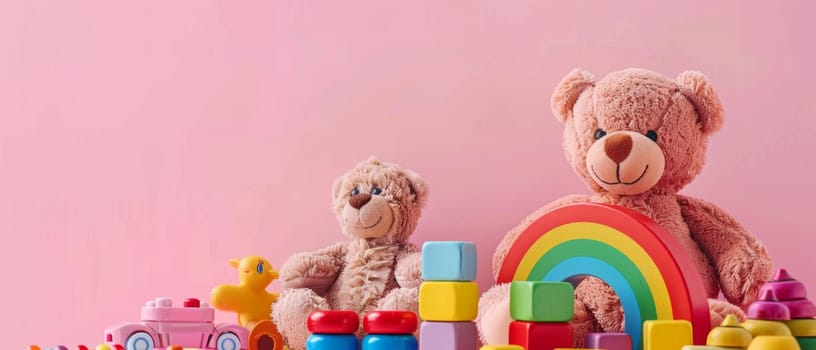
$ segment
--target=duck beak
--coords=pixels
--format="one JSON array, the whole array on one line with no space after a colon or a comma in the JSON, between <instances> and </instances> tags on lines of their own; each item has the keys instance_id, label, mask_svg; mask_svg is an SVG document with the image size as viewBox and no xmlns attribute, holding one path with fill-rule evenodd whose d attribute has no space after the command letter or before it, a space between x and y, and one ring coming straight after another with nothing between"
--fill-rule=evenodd
<instances>
[{"instance_id":1,"label":"duck beak","mask_svg":"<svg viewBox=\"0 0 816 350\"><path fill-rule=\"evenodd\" d=\"M275 270L271 270L270 273L272 277L273 280L279 278L279 272Z\"/></svg>"}]
</instances>

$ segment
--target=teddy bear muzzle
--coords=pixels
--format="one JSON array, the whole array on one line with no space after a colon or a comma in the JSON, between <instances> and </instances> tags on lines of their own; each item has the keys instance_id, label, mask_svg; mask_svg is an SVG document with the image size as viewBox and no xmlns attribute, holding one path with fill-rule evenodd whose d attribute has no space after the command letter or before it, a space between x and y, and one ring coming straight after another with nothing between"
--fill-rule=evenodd
<instances>
[{"instance_id":1,"label":"teddy bear muzzle","mask_svg":"<svg viewBox=\"0 0 816 350\"><path fill-rule=\"evenodd\" d=\"M350 197L347 204L343 210L344 224L346 230L349 235L361 238L378 238L384 236L389 232L394 221L394 215L393 210L386 199L382 196L364 193L360 193Z\"/></svg>"},{"instance_id":2,"label":"teddy bear muzzle","mask_svg":"<svg viewBox=\"0 0 816 350\"><path fill-rule=\"evenodd\" d=\"M665 165L665 158L661 148L655 141L640 133L629 131L619 131L610 133L599 139L590 147L586 157L586 167L595 182L603 188L612 193L620 195L631 195L643 193L651 189L662 177Z\"/></svg>"}]
</instances>

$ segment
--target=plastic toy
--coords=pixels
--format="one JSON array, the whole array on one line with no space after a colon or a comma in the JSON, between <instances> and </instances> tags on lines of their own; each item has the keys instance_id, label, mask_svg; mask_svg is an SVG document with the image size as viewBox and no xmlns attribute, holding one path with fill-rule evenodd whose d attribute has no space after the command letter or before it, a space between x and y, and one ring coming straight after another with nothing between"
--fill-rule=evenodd
<instances>
[{"instance_id":1,"label":"plastic toy","mask_svg":"<svg viewBox=\"0 0 816 350\"><path fill-rule=\"evenodd\" d=\"M353 334L359 329L359 317L356 312L347 310L319 310L311 313L307 319L307 328L311 333L330 334Z\"/></svg>"},{"instance_id":2,"label":"plastic toy","mask_svg":"<svg viewBox=\"0 0 816 350\"><path fill-rule=\"evenodd\" d=\"M366 314L363 319L364 330L370 334L412 334L417 330L418 324L418 320L415 313L408 311L373 311Z\"/></svg>"},{"instance_id":3,"label":"plastic toy","mask_svg":"<svg viewBox=\"0 0 816 350\"><path fill-rule=\"evenodd\" d=\"M356 312L348 310L318 310L309 314L307 318L307 327L312 334L307 338L305 346L306 350L358 350L359 346L359 341L354 333L358 331L359 325L359 317Z\"/></svg>"},{"instance_id":4,"label":"plastic toy","mask_svg":"<svg viewBox=\"0 0 816 350\"><path fill-rule=\"evenodd\" d=\"M362 343L362 350L418 350L418 343L413 334L417 329L417 320L416 315L408 311L373 311L365 315L363 324L365 329L369 334L364 337Z\"/></svg>"},{"instance_id":5,"label":"plastic toy","mask_svg":"<svg viewBox=\"0 0 816 350\"><path fill-rule=\"evenodd\" d=\"M589 348L612 350L632 350L632 341L628 334L624 333L589 333L586 338L585 346Z\"/></svg>"},{"instance_id":6,"label":"plastic toy","mask_svg":"<svg viewBox=\"0 0 816 350\"><path fill-rule=\"evenodd\" d=\"M803 350L816 350L816 319L814 319L816 306L807 297L807 289L802 283L795 279L784 269L778 269L773 278L760 288L760 293L764 297L752 304L749 314L749 319L742 324L756 336L760 335L793 336ZM782 327L779 323L783 323L787 327ZM789 314L784 314L786 308ZM784 316L790 316L789 320Z\"/></svg>"},{"instance_id":7,"label":"plastic toy","mask_svg":"<svg viewBox=\"0 0 816 350\"><path fill-rule=\"evenodd\" d=\"M422 251L422 277L424 280L443 281L472 281L476 279L477 269L477 258L476 245L470 242L452 241L434 241L423 244Z\"/></svg>"},{"instance_id":8,"label":"plastic toy","mask_svg":"<svg viewBox=\"0 0 816 350\"><path fill-rule=\"evenodd\" d=\"M439 322L425 321L421 323L420 334L420 348L423 350L472 350L478 348L478 335L476 327L473 322Z\"/></svg>"},{"instance_id":9,"label":"plastic toy","mask_svg":"<svg viewBox=\"0 0 816 350\"><path fill-rule=\"evenodd\" d=\"M556 348L568 348L572 346L573 342L573 335L572 326L568 323L547 323L516 321L512 321L509 328L509 340L510 344L518 345L528 350L548 350Z\"/></svg>"},{"instance_id":10,"label":"plastic toy","mask_svg":"<svg viewBox=\"0 0 816 350\"><path fill-rule=\"evenodd\" d=\"M684 269L683 266L693 266L688 255L671 234L643 215L630 209L602 204L576 204L556 209L541 217L519 236L509 251L498 275L498 283L517 281L569 281L576 282L585 276L594 276L604 281L614 289L621 301L625 317L625 332L630 335L634 345L641 344L641 334L644 320L689 320L695 327L693 344L704 344L710 325L709 309L700 277L691 269Z\"/></svg>"},{"instance_id":11,"label":"plastic toy","mask_svg":"<svg viewBox=\"0 0 816 350\"><path fill-rule=\"evenodd\" d=\"M187 347L223 350L231 350L248 349L248 332L246 328L233 324L214 324L214 309L196 299L189 299L185 300L183 307L173 307L172 302L169 298L157 298L148 302L141 310L141 322L127 323L105 329L105 340L107 344L124 344L125 350L151 350L172 345L179 345Z\"/></svg>"},{"instance_id":12,"label":"plastic toy","mask_svg":"<svg viewBox=\"0 0 816 350\"><path fill-rule=\"evenodd\" d=\"M485 345L480 348L480 350L524 350L524 348L518 345Z\"/></svg>"},{"instance_id":13,"label":"plastic toy","mask_svg":"<svg viewBox=\"0 0 816 350\"><path fill-rule=\"evenodd\" d=\"M267 260L259 256L247 256L240 260L234 259L229 260L230 265L238 270L239 284L235 285L221 284L212 289L210 301L214 308L222 311L235 312L238 316L238 323L248 328L251 323L271 319L272 304L278 299L279 294L267 292L266 288L272 281L278 278L278 273Z\"/></svg>"},{"instance_id":14,"label":"plastic toy","mask_svg":"<svg viewBox=\"0 0 816 350\"><path fill-rule=\"evenodd\" d=\"M692 335L692 324L684 320L649 320L644 323L644 336L643 338L644 350L680 350L685 346L689 344L693 344Z\"/></svg>"},{"instance_id":15,"label":"plastic toy","mask_svg":"<svg viewBox=\"0 0 816 350\"><path fill-rule=\"evenodd\" d=\"M730 348L738 348L743 349L749 345L753 338L751 333L740 325L738 319L733 315L729 315L725 319L722 324L710 331L708 335L706 345L711 346L716 346Z\"/></svg>"},{"instance_id":16,"label":"plastic toy","mask_svg":"<svg viewBox=\"0 0 816 350\"><path fill-rule=\"evenodd\" d=\"M249 349L254 350L258 349L281 350L283 346L283 338L271 320L272 305L278 298L278 293L270 293L266 289L271 282L278 278L278 273L267 260L259 256L246 256L240 260L234 259L229 260L230 265L238 270L239 284L235 285L222 284L215 287L211 292L210 298L214 308L224 311L235 312L238 317L238 323L249 329L248 342Z\"/></svg>"},{"instance_id":17,"label":"plastic toy","mask_svg":"<svg viewBox=\"0 0 816 350\"><path fill-rule=\"evenodd\" d=\"M572 304L574 293L573 287L570 283L560 282L520 281L514 281L511 285L510 312L513 319L519 321L542 322L568 322L572 320L574 308Z\"/></svg>"},{"instance_id":18,"label":"plastic toy","mask_svg":"<svg viewBox=\"0 0 816 350\"><path fill-rule=\"evenodd\" d=\"M747 348L747 350L800 350L800 347L794 338L789 336L759 336L755 338Z\"/></svg>"},{"instance_id":19,"label":"plastic toy","mask_svg":"<svg viewBox=\"0 0 816 350\"><path fill-rule=\"evenodd\" d=\"M382 162L372 158L358 164L335 181L332 192L333 209L344 235L350 238L319 250L294 254L281 266L281 279L285 288L273 311L273 320L284 335L287 345L294 350L301 350L309 334L306 328L306 316L314 310L351 310L361 314L373 310L405 310L417 312L417 289L421 282L421 250L409 241L420 218L428 193L425 183L416 173L395 164Z\"/></svg>"},{"instance_id":20,"label":"plastic toy","mask_svg":"<svg viewBox=\"0 0 816 350\"><path fill-rule=\"evenodd\" d=\"M448 321L452 322L461 321L471 321L475 319L477 315L478 297L478 285L474 282L448 282L426 281L421 284L419 291L419 315L423 320L434 321Z\"/></svg>"},{"instance_id":21,"label":"plastic toy","mask_svg":"<svg viewBox=\"0 0 816 350\"><path fill-rule=\"evenodd\" d=\"M777 300L772 289L764 289L760 298L749 306L748 311L748 319L741 325L755 337L760 336L792 336L790 330L782 321L790 320L790 312L787 306Z\"/></svg>"}]
</instances>

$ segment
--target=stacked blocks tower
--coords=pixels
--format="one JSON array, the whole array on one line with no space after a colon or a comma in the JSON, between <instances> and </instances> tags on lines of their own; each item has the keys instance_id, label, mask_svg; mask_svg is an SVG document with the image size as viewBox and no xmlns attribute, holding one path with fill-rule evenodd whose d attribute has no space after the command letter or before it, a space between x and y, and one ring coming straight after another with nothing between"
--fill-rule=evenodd
<instances>
[{"instance_id":1,"label":"stacked blocks tower","mask_svg":"<svg viewBox=\"0 0 816 350\"><path fill-rule=\"evenodd\" d=\"M516 281L511 283L510 294L510 313L513 320L509 328L509 343L521 346L527 350L552 350L558 348L570 348L573 343L573 335L572 328L569 323L573 318L574 290L572 284L563 282Z\"/></svg>"},{"instance_id":2,"label":"stacked blocks tower","mask_svg":"<svg viewBox=\"0 0 816 350\"><path fill-rule=\"evenodd\" d=\"M419 292L419 316L423 320L419 333L420 349L425 350L472 350L478 347L478 335L474 320L477 314L478 298L478 286L474 281L476 277L477 256L476 245L470 242L452 241L432 241L424 243L422 251L422 282Z\"/></svg>"},{"instance_id":3,"label":"stacked blocks tower","mask_svg":"<svg viewBox=\"0 0 816 350\"><path fill-rule=\"evenodd\" d=\"M751 333L753 337L764 336L791 336L791 332L784 322L790 320L790 312L788 307L784 304L778 301L773 290L769 289L765 289L760 292L760 297L749 306L747 310L748 319L741 325Z\"/></svg>"},{"instance_id":4,"label":"stacked blocks tower","mask_svg":"<svg viewBox=\"0 0 816 350\"><path fill-rule=\"evenodd\" d=\"M306 344L306 350L358 350L359 346L359 342L355 334L359 327L359 317L357 313L353 311L335 310L312 311L307 320L307 327L312 334L308 338Z\"/></svg>"},{"instance_id":5,"label":"stacked blocks tower","mask_svg":"<svg viewBox=\"0 0 816 350\"><path fill-rule=\"evenodd\" d=\"M631 337L625 333L590 333L586 335L585 343L585 347L593 349L620 350L631 350L633 349Z\"/></svg>"},{"instance_id":6,"label":"stacked blocks tower","mask_svg":"<svg viewBox=\"0 0 816 350\"><path fill-rule=\"evenodd\" d=\"M362 339L362 350L418 350L417 338L412 334L417 330L418 321L416 316L413 312L407 311L373 311L365 315L363 322L364 329L368 334Z\"/></svg>"},{"instance_id":7,"label":"stacked blocks tower","mask_svg":"<svg viewBox=\"0 0 816 350\"><path fill-rule=\"evenodd\" d=\"M779 269L774 276L772 280L768 282L760 289L760 293L767 291L773 291L777 299L788 307L790 315L790 320L784 321L799 344L802 350L816 350L816 311L816 307L807 297L807 291L805 285L794 278L784 269Z\"/></svg>"}]
</instances>

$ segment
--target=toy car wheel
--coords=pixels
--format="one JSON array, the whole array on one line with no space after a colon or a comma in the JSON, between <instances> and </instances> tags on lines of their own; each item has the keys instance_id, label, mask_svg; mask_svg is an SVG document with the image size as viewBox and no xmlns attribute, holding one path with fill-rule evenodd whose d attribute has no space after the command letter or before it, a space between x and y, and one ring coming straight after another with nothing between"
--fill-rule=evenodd
<instances>
[{"instance_id":1,"label":"toy car wheel","mask_svg":"<svg viewBox=\"0 0 816 350\"><path fill-rule=\"evenodd\" d=\"M239 337L235 334L231 332L226 332L219 334L219 335L216 341L216 350L241 350L241 342Z\"/></svg>"},{"instance_id":2,"label":"toy car wheel","mask_svg":"<svg viewBox=\"0 0 816 350\"><path fill-rule=\"evenodd\" d=\"M153 338L148 333L144 332L135 332L128 337L125 346L125 350L154 350L155 346Z\"/></svg>"}]
</instances>

